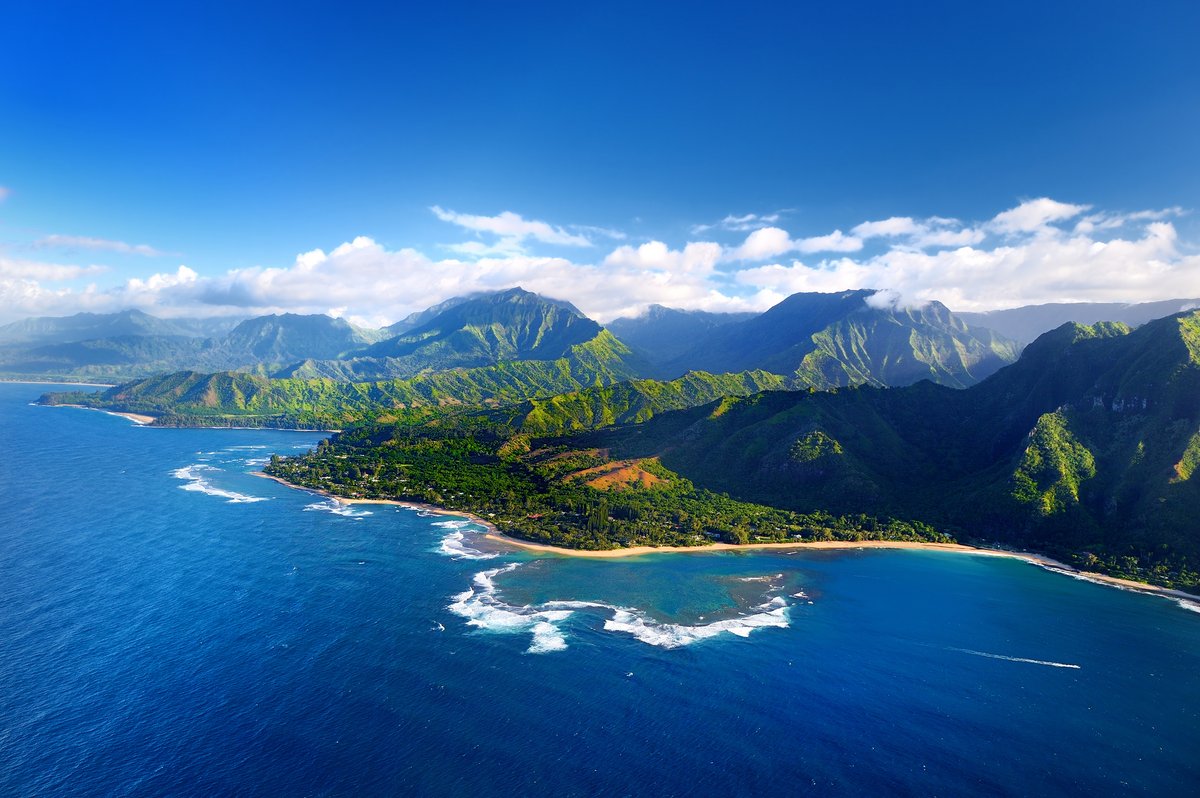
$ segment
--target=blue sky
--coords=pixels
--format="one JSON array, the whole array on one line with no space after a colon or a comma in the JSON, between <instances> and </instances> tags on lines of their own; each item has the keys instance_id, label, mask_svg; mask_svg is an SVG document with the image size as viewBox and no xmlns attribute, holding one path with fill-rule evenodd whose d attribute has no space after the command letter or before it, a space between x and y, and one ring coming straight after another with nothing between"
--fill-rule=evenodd
<instances>
[{"instance_id":1,"label":"blue sky","mask_svg":"<svg viewBox=\"0 0 1200 798\"><path fill-rule=\"evenodd\" d=\"M795 3L683 4L459 3L406 5L209 3L174 10L165 4L29 2L6 9L0 60L0 296L7 316L138 306L167 315L218 315L280 310L339 313L364 322L388 321L448 295L514 282L571 299L600 318L635 311L649 302L718 309L762 307L793 290L833 290L853 284L890 289L908 302L936 298L963 309L1057 300L1137 300L1199 294L1200 116L1200 3Z\"/></svg>"}]
</instances>

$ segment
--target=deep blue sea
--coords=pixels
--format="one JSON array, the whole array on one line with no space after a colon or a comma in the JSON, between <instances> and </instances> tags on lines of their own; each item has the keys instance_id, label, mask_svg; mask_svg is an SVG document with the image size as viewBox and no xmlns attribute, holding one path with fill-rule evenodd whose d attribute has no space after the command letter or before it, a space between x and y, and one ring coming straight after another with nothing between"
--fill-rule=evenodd
<instances>
[{"instance_id":1,"label":"deep blue sea","mask_svg":"<svg viewBox=\"0 0 1200 798\"><path fill-rule=\"evenodd\" d=\"M347 507L251 475L270 454L306 451L322 436L312 432L148 429L100 412L29 405L47 386L0 384L0 795L131 796L298 795L1200 795L1200 607L1087 583L1013 560L941 553L881 551L656 555L622 561L592 561L495 550L472 524L391 506Z\"/></svg>"}]
</instances>

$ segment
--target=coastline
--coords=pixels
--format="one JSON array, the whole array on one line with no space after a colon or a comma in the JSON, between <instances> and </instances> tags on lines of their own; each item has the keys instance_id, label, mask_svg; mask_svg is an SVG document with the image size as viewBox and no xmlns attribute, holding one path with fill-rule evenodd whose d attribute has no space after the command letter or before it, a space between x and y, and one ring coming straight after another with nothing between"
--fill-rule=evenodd
<instances>
[{"instance_id":1,"label":"coastline","mask_svg":"<svg viewBox=\"0 0 1200 798\"><path fill-rule=\"evenodd\" d=\"M383 499L360 499L343 497L326 490L303 487L257 470L253 475L274 481L287 487L323 496L347 505L360 504L394 505L438 515L466 518L488 529L485 539L521 550L570 557L600 559L619 559L656 554L700 554L712 552L765 550L841 550L886 549L936 551L1016 559L1070 577L1109 587L1177 600L1200 603L1200 596L1184 591L1081 570L1062 562L1038 553L974 547L963 544L884 540L783 542L738 544L714 543L698 546L639 546L605 550L582 550L525 541L506 535L495 524L467 511L458 511L418 502Z\"/></svg>"},{"instance_id":2,"label":"coastline","mask_svg":"<svg viewBox=\"0 0 1200 798\"><path fill-rule=\"evenodd\" d=\"M384 499L366 499L342 497L327 490L297 485L280 478L261 471L249 472L254 476L270 480L292 489L306 492L325 497L345 505L366 504L396 506L419 511L434 515L465 518L489 530L486 536L490 539L502 539L507 542L516 540L506 536L491 522L467 511L459 511L419 502Z\"/></svg>"},{"instance_id":3,"label":"coastline","mask_svg":"<svg viewBox=\"0 0 1200 798\"><path fill-rule=\"evenodd\" d=\"M89 387L115 388L117 384L67 381L43 380L7 379L0 379L0 382L12 384L49 385L65 385Z\"/></svg>"},{"instance_id":4,"label":"coastline","mask_svg":"<svg viewBox=\"0 0 1200 798\"><path fill-rule=\"evenodd\" d=\"M151 425L157 417L141 414L115 411L75 404L59 404L57 405L40 405L50 407L63 407L87 410L99 412L114 416L125 418L140 426Z\"/></svg>"}]
</instances>

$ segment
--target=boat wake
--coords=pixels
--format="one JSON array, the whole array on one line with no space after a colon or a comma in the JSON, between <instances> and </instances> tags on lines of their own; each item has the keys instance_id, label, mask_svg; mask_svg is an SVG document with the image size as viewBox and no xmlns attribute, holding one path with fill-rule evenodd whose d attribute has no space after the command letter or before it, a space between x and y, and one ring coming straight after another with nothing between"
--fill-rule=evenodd
<instances>
[{"instance_id":1,"label":"boat wake","mask_svg":"<svg viewBox=\"0 0 1200 798\"><path fill-rule=\"evenodd\" d=\"M1028 658L1016 657L968 649L958 648L951 647L950 650L987 658L1052 667L1068 669L1081 669L1080 665L1074 664L1040 660Z\"/></svg>"}]
</instances>

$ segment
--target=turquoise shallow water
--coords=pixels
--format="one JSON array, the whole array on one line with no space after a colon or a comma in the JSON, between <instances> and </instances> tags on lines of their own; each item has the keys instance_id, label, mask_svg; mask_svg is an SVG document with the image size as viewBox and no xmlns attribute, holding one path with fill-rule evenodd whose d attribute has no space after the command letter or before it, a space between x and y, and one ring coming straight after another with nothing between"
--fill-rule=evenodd
<instances>
[{"instance_id":1,"label":"turquoise shallow water","mask_svg":"<svg viewBox=\"0 0 1200 798\"><path fill-rule=\"evenodd\" d=\"M616 563L490 551L472 525L382 505L341 510L322 499L250 475L270 453L306 450L321 437L307 432L145 429L97 412L28 406L43 386L0 386L0 795L368 795L376 794L717 795L986 795L1197 794L1200 785L1200 613L1170 601L1084 583L1013 560L898 551L658 555Z\"/></svg>"}]
</instances>

